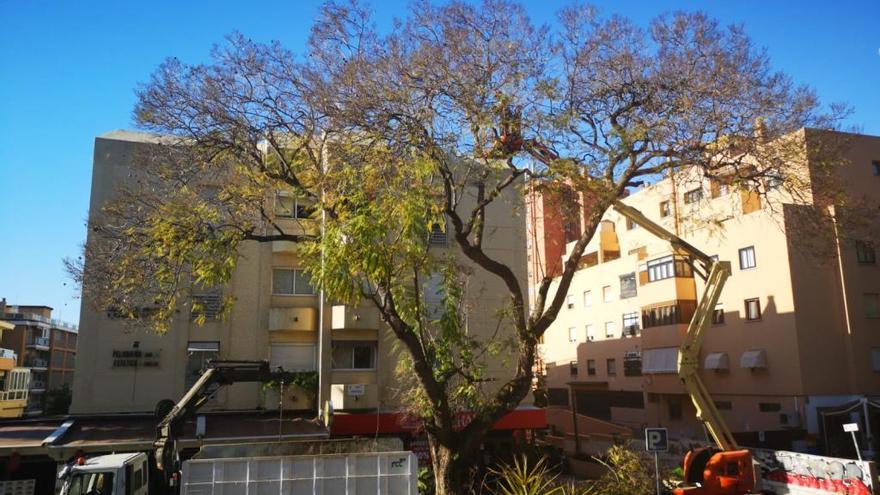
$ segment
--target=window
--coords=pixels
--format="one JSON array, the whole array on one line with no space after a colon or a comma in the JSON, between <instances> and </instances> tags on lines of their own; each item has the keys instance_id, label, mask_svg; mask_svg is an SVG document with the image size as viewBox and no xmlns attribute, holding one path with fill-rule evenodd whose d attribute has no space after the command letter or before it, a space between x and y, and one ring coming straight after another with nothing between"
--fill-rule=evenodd
<instances>
[{"instance_id":1,"label":"window","mask_svg":"<svg viewBox=\"0 0 880 495\"><path fill-rule=\"evenodd\" d=\"M868 318L880 318L880 294L876 293L865 293L863 296L865 308L865 316Z\"/></svg>"},{"instance_id":2,"label":"window","mask_svg":"<svg viewBox=\"0 0 880 495\"><path fill-rule=\"evenodd\" d=\"M585 327L586 336L588 341L593 341L595 337L594 332L594 328L592 324L587 324Z\"/></svg>"},{"instance_id":3,"label":"window","mask_svg":"<svg viewBox=\"0 0 880 495\"><path fill-rule=\"evenodd\" d=\"M616 359L614 358L609 358L607 359L606 360L606 369L608 376L616 376Z\"/></svg>"},{"instance_id":4,"label":"window","mask_svg":"<svg viewBox=\"0 0 880 495\"><path fill-rule=\"evenodd\" d=\"M570 327L568 330L569 337L569 342L573 343L578 341L577 336L577 331L576 327Z\"/></svg>"},{"instance_id":5,"label":"window","mask_svg":"<svg viewBox=\"0 0 880 495\"><path fill-rule=\"evenodd\" d=\"M314 207L308 200L287 194L276 193L275 210L276 216L303 219L310 218L314 211Z\"/></svg>"},{"instance_id":6,"label":"window","mask_svg":"<svg viewBox=\"0 0 880 495\"><path fill-rule=\"evenodd\" d=\"M670 203L669 201L662 201L659 205L660 212L660 216L666 218L664 217L668 217L671 214Z\"/></svg>"},{"instance_id":7,"label":"window","mask_svg":"<svg viewBox=\"0 0 880 495\"><path fill-rule=\"evenodd\" d=\"M376 365L376 344L369 342L340 342L334 341L332 344L332 368L343 370L358 370L356 369L366 370L375 369Z\"/></svg>"},{"instance_id":8,"label":"window","mask_svg":"<svg viewBox=\"0 0 880 495\"><path fill-rule=\"evenodd\" d=\"M781 411L781 403L769 403L763 402L759 404L759 412L777 412Z\"/></svg>"},{"instance_id":9,"label":"window","mask_svg":"<svg viewBox=\"0 0 880 495\"><path fill-rule=\"evenodd\" d=\"M611 286L604 286L602 290L603 292L603 301L607 303L612 301L613 297Z\"/></svg>"},{"instance_id":10,"label":"window","mask_svg":"<svg viewBox=\"0 0 880 495\"><path fill-rule=\"evenodd\" d=\"M760 302L758 298L752 298L744 301L745 305L745 312L746 320L753 321L761 319L761 309Z\"/></svg>"},{"instance_id":11,"label":"window","mask_svg":"<svg viewBox=\"0 0 880 495\"><path fill-rule=\"evenodd\" d=\"M636 277L635 272L620 276L620 297L621 299L633 297L637 296L637 288Z\"/></svg>"},{"instance_id":12,"label":"window","mask_svg":"<svg viewBox=\"0 0 880 495\"><path fill-rule=\"evenodd\" d=\"M316 346L313 344L272 344L270 347L270 357L269 361L271 369L276 369L280 367L287 371L312 371L316 370Z\"/></svg>"},{"instance_id":13,"label":"window","mask_svg":"<svg viewBox=\"0 0 880 495\"><path fill-rule=\"evenodd\" d=\"M623 314L622 319L624 335L628 335L635 336L639 328L639 312L632 312Z\"/></svg>"},{"instance_id":14,"label":"window","mask_svg":"<svg viewBox=\"0 0 880 495\"><path fill-rule=\"evenodd\" d=\"M880 176L880 161L874 161L872 164L872 174L875 176Z\"/></svg>"},{"instance_id":15,"label":"window","mask_svg":"<svg viewBox=\"0 0 880 495\"><path fill-rule=\"evenodd\" d=\"M732 408L732 402L730 401L715 401L715 407L720 410L731 410Z\"/></svg>"},{"instance_id":16,"label":"window","mask_svg":"<svg viewBox=\"0 0 880 495\"><path fill-rule=\"evenodd\" d=\"M594 359L588 359L587 362L587 372L588 376L595 376L596 374L596 364Z\"/></svg>"},{"instance_id":17,"label":"window","mask_svg":"<svg viewBox=\"0 0 880 495\"><path fill-rule=\"evenodd\" d=\"M749 247L743 248L739 250L739 257L740 269L742 270L754 268L756 267L756 261L754 245Z\"/></svg>"},{"instance_id":18,"label":"window","mask_svg":"<svg viewBox=\"0 0 880 495\"><path fill-rule=\"evenodd\" d=\"M855 241L858 262L862 264L876 264L876 253L873 244L868 242L860 241Z\"/></svg>"},{"instance_id":19,"label":"window","mask_svg":"<svg viewBox=\"0 0 880 495\"><path fill-rule=\"evenodd\" d=\"M589 290L583 292L583 296L584 306L586 307L590 307L593 305L593 301L592 292Z\"/></svg>"},{"instance_id":20,"label":"window","mask_svg":"<svg viewBox=\"0 0 880 495\"><path fill-rule=\"evenodd\" d=\"M681 302L677 304L667 305L647 308L642 311L642 323L644 328L648 328L676 324L685 322L685 313L680 306Z\"/></svg>"},{"instance_id":21,"label":"window","mask_svg":"<svg viewBox=\"0 0 880 495\"><path fill-rule=\"evenodd\" d=\"M606 322L605 325L605 334L606 338L610 338L614 336L614 323L612 322Z\"/></svg>"},{"instance_id":22,"label":"window","mask_svg":"<svg viewBox=\"0 0 880 495\"><path fill-rule=\"evenodd\" d=\"M703 193L701 188L698 188L688 191L684 194L684 204L690 204L698 202L702 197Z\"/></svg>"},{"instance_id":23,"label":"window","mask_svg":"<svg viewBox=\"0 0 880 495\"><path fill-rule=\"evenodd\" d=\"M191 388L199 378L207 367L209 361L219 358L219 342L213 341L190 341L187 346L187 362L185 372L185 385L186 389Z\"/></svg>"},{"instance_id":24,"label":"window","mask_svg":"<svg viewBox=\"0 0 880 495\"><path fill-rule=\"evenodd\" d=\"M692 277L692 271L689 259L684 257L668 255L664 257L649 261L647 263L648 280L652 282L675 277Z\"/></svg>"},{"instance_id":25,"label":"window","mask_svg":"<svg viewBox=\"0 0 880 495\"><path fill-rule=\"evenodd\" d=\"M648 374L672 374L678 372L679 347L664 347L662 348L647 349L642 352L643 363L642 368L642 372Z\"/></svg>"},{"instance_id":26,"label":"window","mask_svg":"<svg viewBox=\"0 0 880 495\"><path fill-rule=\"evenodd\" d=\"M315 290L311 283L311 278L305 271L296 269L276 268L273 271L273 289L272 293L278 295L315 295Z\"/></svg>"},{"instance_id":27,"label":"window","mask_svg":"<svg viewBox=\"0 0 880 495\"><path fill-rule=\"evenodd\" d=\"M880 348L872 348L871 353L872 367L874 372L880 372Z\"/></svg>"},{"instance_id":28,"label":"window","mask_svg":"<svg viewBox=\"0 0 880 495\"><path fill-rule=\"evenodd\" d=\"M436 246L446 246L448 242L448 237L447 233L442 225L438 223L433 223L431 227L431 231L429 235L429 244Z\"/></svg>"},{"instance_id":29,"label":"window","mask_svg":"<svg viewBox=\"0 0 880 495\"><path fill-rule=\"evenodd\" d=\"M74 474L70 480L68 495L103 494L111 495L113 491L113 473L105 472L86 472Z\"/></svg>"},{"instance_id":30,"label":"window","mask_svg":"<svg viewBox=\"0 0 880 495\"><path fill-rule=\"evenodd\" d=\"M573 309L574 307L574 301L573 297L575 297L571 294L568 294L566 298L566 305L568 309Z\"/></svg>"},{"instance_id":31,"label":"window","mask_svg":"<svg viewBox=\"0 0 880 495\"><path fill-rule=\"evenodd\" d=\"M642 362L641 353L637 351L633 351L624 353L623 364L623 372L624 376L642 376Z\"/></svg>"},{"instance_id":32,"label":"window","mask_svg":"<svg viewBox=\"0 0 880 495\"><path fill-rule=\"evenodd\" d=\"M578 365L577 361L570 361L569 365L570 371L570 375L573 376L577 376L578 372Z\"/></svg>"},{"instance_id":33,"label":"window","mask_svg":"<svg viewBox=\"0 0 880 495\"><path fill-rule=\"evenodd\" d=\"M217 319L220 314L222 306L222 292L217 291L212 292L192 295L192 304L191 308L190 319L194 321L202 317L207 320L212 319Z\"/></svg>"},{"instance_id":34,"label":"window","mask_svg":"<svg viewBox=\"0 0 880 495\"><path fill-rule=\"evenodd\" d=\"M712 323L716 325L723 324L725 320L724 319L724 311L722 303L718 303L714 309L712 319Z\"/></svg>"}]
</instances>

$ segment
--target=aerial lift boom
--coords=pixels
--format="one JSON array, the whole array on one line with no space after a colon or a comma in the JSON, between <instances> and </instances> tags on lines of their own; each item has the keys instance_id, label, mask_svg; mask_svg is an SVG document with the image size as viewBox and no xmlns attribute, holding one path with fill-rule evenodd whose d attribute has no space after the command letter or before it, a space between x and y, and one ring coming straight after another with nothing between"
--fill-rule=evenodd
<instances>
[{"instance_id":1,"label":"aerial lift boom","mask_svg":"<svg viewBox=\"0 0 880 495\"><path fill-rule=\"evenodd\" d=\"M733 436L699 375L700 353L706 330L711 324L715 308L725 283L731 272L730 262L716 260L646 217L636 209L617 200L612 206L616 211L656 236L669 242L676 251L685 253L691 258L694 271L707 283L680 347L677 366L679 376L696 409L696 415L720 449L697 449L687 453L684 462L685 480L693 485L676 489L674 494L737 495L751 493L755 485L755 475L749 450L739 450Z\"/></svg>"}]
</instances>

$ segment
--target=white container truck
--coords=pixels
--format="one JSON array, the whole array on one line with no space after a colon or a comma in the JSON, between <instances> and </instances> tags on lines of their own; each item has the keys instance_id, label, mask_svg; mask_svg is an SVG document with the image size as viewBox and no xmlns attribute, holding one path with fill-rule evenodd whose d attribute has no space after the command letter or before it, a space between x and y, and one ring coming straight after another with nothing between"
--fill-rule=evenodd
<instances>
[{"instance_id":1,"label":"white container truck","mask_svg":"<svg viewBox=\"0 0 880 495\"><path fill-rule=\"evenodd\" d=\"M67 467L61 472L62 495L152 495L178 492L185 495L289 495L296 494L347 495L417 495L418 461L413 452L371 452L363 453L193 459L182 462L182 475L176 486L165 486L150 475L148 458L145 453L116 454L95 457Z\"/></svg>"}]
</instances>

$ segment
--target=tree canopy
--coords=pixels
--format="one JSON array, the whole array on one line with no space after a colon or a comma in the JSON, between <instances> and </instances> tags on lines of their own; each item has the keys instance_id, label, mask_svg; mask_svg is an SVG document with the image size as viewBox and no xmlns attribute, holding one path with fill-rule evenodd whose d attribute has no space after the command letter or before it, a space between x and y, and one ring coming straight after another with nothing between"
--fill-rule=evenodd
<instances>
[{"instance_id":1,"label":"tree canopy","mask_svg":"<svg viewBox=\"0 0 880 495\"><path fill-rule=\"evenodd\" d=\"M213 50L211 62L195 65L168 58L139 90L135 116L138 125L168 140L143 159L129 186L104 208L87 251L83 285L95 300L130 317L141 317L161 331L194 290L221 286L232 277L243 242L295 241L312 278L330 300L367 302L378 310L405 353L406 380L426 422L440 493L456 493L466 487L473 457L490 426L527 397L532 381L537 342L556 317L579 261L604 212L633 185L690 167L709 177L735 177L737 186L762 192L769 177L795 195L806 187L792 157L804 149L787 138L801 128L834 129L846 112L842 106L822 107L814 92L772 69L767 53L755 47L740 26L722 26L702 13L677 13L659 17L645 27L579 3L561 10L554 25L536 26L520 4L502 0L479 3L418 1L387 33L377 29L363 4L327 2L315 21L304 53L296 54L276 43L259 43L235 33ZM545 188L567 187L591 198L584 228L564 264L553 296L549 277L538 284L534 306L528 307L523 271L489 249L493 214L517 215L527 188L539 183ZM493 314L500 330L496 336L475 335L467 331L467 315L482 309L465 305L468 280L475 274L499 281L506 303ZM279 222L270 204L281 189L311 204L322 221L290 230ZM509 373L488 383L487 364L502 355L510 358ZM430 236L438 225L451 239L449 249L431 249ZM468 408L475 417L460 433L455 430L455 413ZM430 279L440 289L440 301L426 304L424 288Z\"/></svg>"}]
</instances>

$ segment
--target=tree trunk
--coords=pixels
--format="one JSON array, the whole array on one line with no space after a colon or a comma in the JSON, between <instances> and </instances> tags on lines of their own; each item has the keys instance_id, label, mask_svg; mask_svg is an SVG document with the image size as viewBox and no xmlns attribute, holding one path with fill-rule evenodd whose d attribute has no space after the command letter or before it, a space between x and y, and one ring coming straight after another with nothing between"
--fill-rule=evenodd
<instances>
[{"instance_id":1,"label":"tree trunk","mask_svg":"<svg viewBox=\"0 0 880 495\"><path fill-rule=\"evenodd\" d=\"M453 441L451 445L442 442L429 434L429 441L431 449L436 495L469 495L473 493L477 481L476 477L481 460L480 455L479 443L467 441Z\"/></svg>"}]
</instances>

